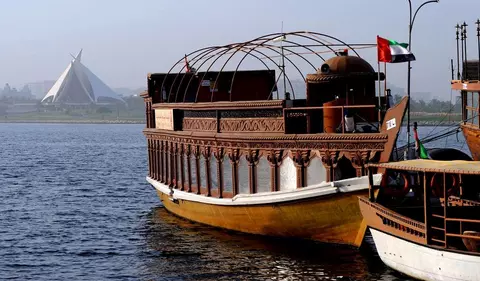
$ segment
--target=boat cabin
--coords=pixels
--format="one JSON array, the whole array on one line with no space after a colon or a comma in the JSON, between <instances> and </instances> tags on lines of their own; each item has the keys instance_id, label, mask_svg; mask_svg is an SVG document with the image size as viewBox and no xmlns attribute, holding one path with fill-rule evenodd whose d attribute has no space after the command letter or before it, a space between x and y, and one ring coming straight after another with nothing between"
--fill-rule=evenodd
<instances>
[{"instance_id":1,"label":"boat cabin","mask_svg":"<svg viewBox=\"0 0 480 281\"><path fill-rule=\"evenodd\" d=\"M369 175L379 172L383 173L381 184L375 186L371 175L369 194L369 198L360 197L360 206L365 219L370 227L416 243L455 251L472 252L480 254L480 187L478 183L480 179L480 162L467 161L408 160L394 163L368 164Z\"/></svg>"}]
</instances>

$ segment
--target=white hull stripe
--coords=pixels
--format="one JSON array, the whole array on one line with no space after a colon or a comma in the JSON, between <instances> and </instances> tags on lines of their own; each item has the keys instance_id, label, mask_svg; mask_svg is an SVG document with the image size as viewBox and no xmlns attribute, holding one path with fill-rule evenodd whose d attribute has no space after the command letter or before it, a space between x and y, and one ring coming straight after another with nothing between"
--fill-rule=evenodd
<instances>
[{"instance_id":1,"label":"white hull stripe","mask_svg":"<svg viewBox=\"0 0 480 281\"><path fill-rule=\"evenodd\" d=\"M168 186L149 177L145 178L155 189L167 195L171 194L172 198L208 204L231 206L238 206L281 203L324 196L339 193L346 193L368 189L368 176L354 178L332 182L324 182L317 185L286 191L268 192L252 194L239 194L232 198L218 198L205 196L169 188ZM374 177L374 183L379 184L382 175L377 173Z\"/></svg>"}]
</instances>

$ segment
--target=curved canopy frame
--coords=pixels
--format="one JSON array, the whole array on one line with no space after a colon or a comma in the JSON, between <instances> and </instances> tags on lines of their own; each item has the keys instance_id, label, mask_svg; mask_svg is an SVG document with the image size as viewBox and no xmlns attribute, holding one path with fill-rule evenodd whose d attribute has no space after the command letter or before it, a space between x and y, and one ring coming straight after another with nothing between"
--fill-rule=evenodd
<instances>
[{"instance_id":1,"label":"curved canopy frame","mask_svg":"<svg viewBox=\"0 0 480 281\"><path fill-rule=\"evenodd\" d=\"M288 66L292 66L293 71L305 80L305 74L301 69L301 63L314 71L326 60L321 54L328 53L339 56L338 51L349 49L356 56L360 57L356 49L375 47L377 44L349 44L333 36L322 33L306 31L296 31L294 32L267 34L248 41L220 46L214 46L202 48L187 54L176 62L166 74L176 74L169 89L165 89L165 79L162 84L162 89L168 90L168 101L174 95L174 102L184 102L194 76L183 75L187 69L187 61L192 73L204 72L201 81L206 77L207 73L212 72L217 63L223 60L220 66L213 85L216 87L222 73L227 67L234 68L230 89L233 89L236 73L240 70L247 58L251 58L259 63L268 70L274 69L279 71L274 85L283 77L285 86L288 81L294 99L295 94L291 79L284 69ZM195 97L195 102L197 102L201 86L198 86ZM313 59L307 59L306 55L313 55ZM232 59L236 56L240 56L237 62ZM269 94L271 99L275 85ZM211 102L215 96L212 90ZM230 101L232 96L233 90L230 93ZM185 89L182 93L178 91ZM171 91L177 89L175 93Z\"/></svg>"}]
</instances>

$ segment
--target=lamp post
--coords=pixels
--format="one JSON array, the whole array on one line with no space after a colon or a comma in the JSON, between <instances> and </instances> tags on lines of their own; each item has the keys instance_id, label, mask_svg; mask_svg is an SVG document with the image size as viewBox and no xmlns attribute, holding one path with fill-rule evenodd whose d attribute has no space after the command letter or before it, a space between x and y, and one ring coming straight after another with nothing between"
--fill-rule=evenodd
<instances>
[{"instance_id":1,"label":"lamp post","mask_svg":"<svg viewBox=\"0 0 480 281\"><path fill-rule=\"evenodd\" d=\"M410 150L410 97L411 91L410 93L411 81L411 68L410 61L408 61L408 66L407 64L408 69L407 82L407 90L408 102L407 106L408 110L407 119L407 149L405 154L404 159L408 159L409 154ZM438 0L430 0L423 3L416 9L414 13L412 13L412 5L411 0L408 0L409 4L409 36L408 47L409 53L411 50L411 37L413 25L415 21L417 14L421 8L430 3L437 3L440 1Z\"/></svg>"}]
</instances>

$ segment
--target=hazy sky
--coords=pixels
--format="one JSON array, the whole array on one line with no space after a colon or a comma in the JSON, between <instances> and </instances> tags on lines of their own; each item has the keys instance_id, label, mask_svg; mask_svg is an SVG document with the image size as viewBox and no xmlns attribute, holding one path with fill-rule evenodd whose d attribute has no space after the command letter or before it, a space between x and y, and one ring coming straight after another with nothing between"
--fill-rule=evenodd
<instances>
[{"instance_id":1,"label":"hazy sky","mask_svg":"<svg viewBox=\"0 0 480 281\"><path fill-rule=\"evenodd\" d=\"M56 0L0 0L0 35L0 82L20 86L24 83L45 80L55 80L71 60L70 53L76 53L83 47L83 62L111 87L128 87L135 88L145 86L147 72L166 72L174 62L190 51L210 45L244 41L267 33L278 32L283 21L284 31L307 30L330 34L352 43L375 43L376 35L404 42L408 42L408 0L314 0L310 1L250 0L235 1L219 0L190 1L132 0L86 0L78 1ZM412 91L432 93L443 98L450 97L450 59L456 57L454 27L456 23L466 21L469 25L469 58L477 58L475 21L480 15L480 0L440 0L439 4L429 4L420 10L414 26L412 41L412 50L418 60L412 64ZM406 88L406 64L389 65L387 74L389 81L400 87ZM364 57L376 67L375 54L371 52ZM415 8L424 1L412 0Z\"/></svg>"}]
</instances>

